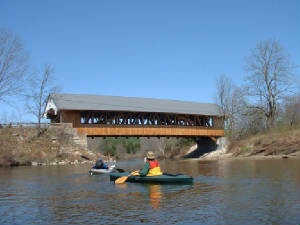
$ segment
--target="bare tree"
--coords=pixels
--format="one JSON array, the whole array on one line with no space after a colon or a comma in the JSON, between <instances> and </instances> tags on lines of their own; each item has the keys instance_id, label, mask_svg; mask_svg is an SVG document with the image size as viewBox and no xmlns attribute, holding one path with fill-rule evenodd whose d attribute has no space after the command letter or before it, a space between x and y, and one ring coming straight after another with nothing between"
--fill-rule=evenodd
<instances>
[{"instance_id":1,"label":"bare tree","mask_svg":"<svg viewBox=\"0 0 300 225\"><path fill-rule=\"evenodd\" d=\"M248 99L251 103L250 108L258 113L263 113L266 123L266 128L270 129L274 126L276 119L278 110L277 106L281 100L293 90L295 90L293 85L295 81L293 77L293 69L295 68L291 63L289 57L285 54L283 49L277 41L271 40L266 40L268 41L259 42L252 52L246 64L246 71L249 73L246 77L246 87Z\"/></svg>"},{"instance_id":2,"label":"bare tree","mask_svg":"<svg viewBox=\"0 0 300 225\"><path fill-rule=\"evenodd\" d=\"M226 75L220 75L222 76L218 77L216 81L217 85L217 90L216 103L220 106L221 114L223 115L225 122L225 127L231 129L232 125L231 119L232 115L230 111L230 103L232 100L232 95L233 85L231 79L225 76Z\"/></svg>"},{"instance_id":3,"label":"bare tree","mask_svg":"<svg viewBox=\"0 0 300 225\"><path fill-rule=\"evenodd\" d=\"M50 93L54 93L56 92L58 88L56 86L52 85L53 80L54 80L53 74L54 68L49 65L45 65L42 73L41 73L32 80L31 83L32 90L30 95L28 96L27 101L27 106L28 112L34 115L37 119L38 123L38 127L40 128L41 120L43 117L43 111L45 107L47 102L47 98Z\"/></svg>"},{"instance_id":4,"label":"bare tree","mask_svg":"<svg viewBox=\"0 0 300 225\"><path fill-rule=\"evenodd\" d=\"M24 89L25 85L27 81L27 60L28 58L23 48L21 40L9 31L4 29L0 29L0 101L5 101L7 97L15 95L21 94Z\"/></svg>"},{"instance_id":5,"label":"bare tree","mask_svg":"<svg viewBox=\"0 0 300 225\"><path fill-rule=\"evenodd\" d=\"M299 127L300 119L300 94L296 94L298 95L291 96L286 99L284 103L282 119L284 123L288 122L290 126L298 125Z\"/></svg>"},{"instance_id":6,"label":"bare tree","mask_svg":"<svg viewBox=\"0 0 300 225\"><path fill-rule=\"evenodd\" d=\"M242 120L246 103L244 98L243 93L238 87L234 86L231 79L225 75L221 75L221 76L217 78L217 91L216 102L220 107L221 113L224 117L225 126L227 133L228 137L234 137L237 130L239 130L240 126L239 124Z\"/></svg>"}]
</instances>

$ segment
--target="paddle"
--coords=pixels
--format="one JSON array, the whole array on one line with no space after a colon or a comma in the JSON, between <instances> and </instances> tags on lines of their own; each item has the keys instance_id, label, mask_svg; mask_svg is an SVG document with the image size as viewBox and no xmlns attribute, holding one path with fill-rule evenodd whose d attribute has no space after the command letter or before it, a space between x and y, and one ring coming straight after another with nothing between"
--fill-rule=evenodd
<instances>
[{"instance_id":1,"label":"paddle","mask_svg":"<svg viewBox=\"0 0 300 225\"><path fill-rule=\"evenodd\" d=\"M130 175L120 177L115 180L115 184L121 184L125 182L126 182L126 181L130 176L135 174L135 176L138 172L139 171L134 171L129 174Z\"/></svg>"},{"instance_id":2,"label":"paddle","mask_svg":"<svg viewBox=\"0 0 300 225\"><path fill-rule=\"evenodd\" d=\"M128 174L130 175L120 177L115 180L115 184L121 184L125 182L126 182L126 181L131 174L132 176L132 173Z\"/></svg>"}]
</instances>

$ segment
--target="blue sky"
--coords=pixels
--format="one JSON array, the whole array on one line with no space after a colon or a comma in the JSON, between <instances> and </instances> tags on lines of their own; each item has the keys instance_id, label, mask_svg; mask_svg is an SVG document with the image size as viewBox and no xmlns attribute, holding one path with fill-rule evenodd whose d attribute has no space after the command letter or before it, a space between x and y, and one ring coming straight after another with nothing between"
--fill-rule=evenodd
<instances>
[{"instance_id":1,"label":"blue sky","mask_svg":"<svg viewBox=\"0 0 300 225\"><path fill-rule=\"evenodd\" d=\"M20 37L30 57L30 65L37 70L42 68L46 64L51 64L55 69L56 84L61 87L63 93L93 94L183 100L201 102L214 102L214 97L216 93L216 78L222 74L232 78L233 82L237 85L241 84L245 75L244 67L246 58L259 41L274 39L278 40L287 53L291 55L291 60L298 65L300 60L300 37L299 0L209 0L105 0L0 0L0 27L9 29ZM22 113L22 105L18 102L15 110L4 103L0 103L0 115L8 120L31 120Z\"/></svg>"}]
</instances>

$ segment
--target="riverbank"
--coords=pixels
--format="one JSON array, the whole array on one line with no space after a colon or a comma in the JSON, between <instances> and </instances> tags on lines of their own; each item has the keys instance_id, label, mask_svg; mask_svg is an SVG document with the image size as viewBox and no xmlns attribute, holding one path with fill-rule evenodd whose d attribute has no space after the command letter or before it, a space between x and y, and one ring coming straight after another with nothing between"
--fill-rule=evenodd
<instances>
[{"instance_id":1,"label":"riverbank","mask_svg":"<svg viewBox=\"0 0 300 225\"><path fill-rule=\"evenodd\" d=\"M68 126L51 126L41 129L34 127L27 127L20 126L16 127L0 127L0 166L15 166L38 165L53 165L76 164L91 163L99 156L94 152L90 151L82 144L78 135L74 134L74 130L69 128Z\"/></svg>"},{"instance_id":2,"label":"riverbank","mask_svg":"<svg viewBox=\"0 0 300 225\"><path fill-rule=\"evenodd\" d=\"M75 164L94 163L96 159L100 156L99 147L94 150L90 149L78 141L78 135L74 134L72 129L63 126L53 127L49 127L40 132L35 128L22 127L14 128L0 128L0 166L44 165L56 165ZM260 134L234 141L215 151L207 153L195 160L214 160L237 159L262 159L285 158L296 158L300 159L300 128L289 129L273 131L269 133ZM144 152L148 150L141 146L145 146L149 149L156 151L158 158L162 152L156 142L148 147L149 143L140 146L141 150L131 154L127 154L128 159L139 158L144 157ZM185 158L185 154L190 150L187 148L172 149L174 158ZM173 147L179 148L174 142ZM101 148L104 152L105 147L103 146ZM118 159L124 159L124 156Z\"/></svg>"},{"instance_id":3,"label":"riverbank","mask_svg":"<svg viewBox=\"0 0 300 225\"><path fill-rule=\"evenodd\" d=\"M259 134L248 137L238 140L232 141L223 148L217 150L209 153L205 154L198 159L201 160L214 160L237 159L272 159L289 158L293 158L300 159L300 128L295 128L293 129L289 129L277 130L263 134Z\"/></svg>"}]
</instances>

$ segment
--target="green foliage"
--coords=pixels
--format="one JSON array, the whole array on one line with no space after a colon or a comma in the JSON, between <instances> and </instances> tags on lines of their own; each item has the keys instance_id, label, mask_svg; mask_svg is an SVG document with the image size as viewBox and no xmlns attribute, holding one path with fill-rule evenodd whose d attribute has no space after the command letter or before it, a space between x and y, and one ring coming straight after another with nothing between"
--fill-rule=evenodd
<instances>
[{"instance_id":1,"label":"green foliage","mask_svg":"<svg viewBox=\"0 0 300 225\"><path fill-rule=\"evenodd\" d=\"M192 146L192 145L196 144L195 140L191 138L180 138L179 143L179 148L184 148Z\"/></svg>"},{"instance_id":2,"label":"green foliage","mask_svg":"<svg viewBox=\"0 0 300 225\"><path fill-rule=\"evenodd\" d=\"M130 138L121 137L117 138L107 138L105 141L105 146L104 148L105 152L106 152L112 155L115 155L117 151L118 147L123 147L126 149L126 153L131 154L135 154L140 148L140 140L137 138Z\"/></svg>"},{"instance_id":3,"label":"green foliage","mask_svg":"<svg viewBox=\"0 0 300 225\"><path fill-rule=\"evenodd\" d=\"M130 140L129 138L126 144L126 152L129 154L135 154L140 147L140 143L139 139L135 138L131 138Z\"/></svg>"},{"instance_id":4,"label":"green foliage","mask_svg":"<svg viewBox=\"0 0 300 225\"><path fill-rule=\"evenodd\" d=\"M106 153L110 153L108 154L114 156L116 153L116 149L117 149L115 145L110 144L106 144L108 145L105 145L104 149Z\"/></svg>"}]
</instances>

